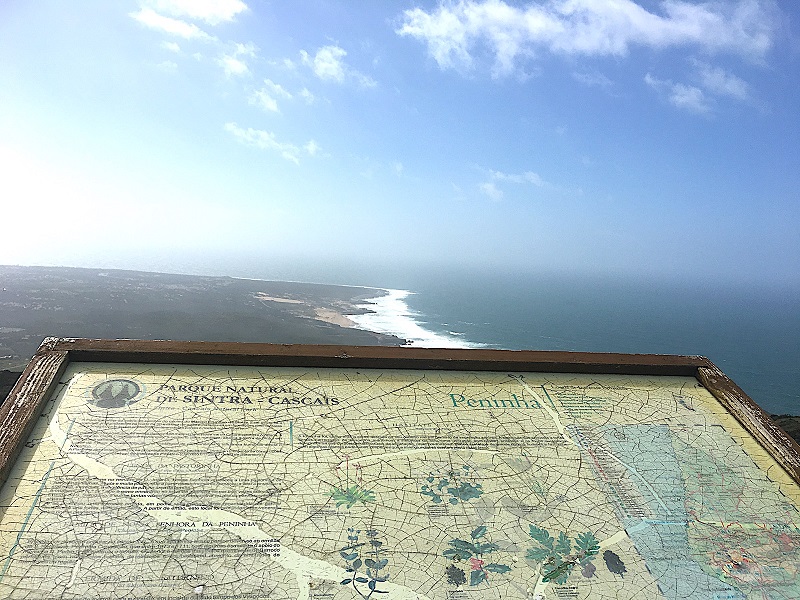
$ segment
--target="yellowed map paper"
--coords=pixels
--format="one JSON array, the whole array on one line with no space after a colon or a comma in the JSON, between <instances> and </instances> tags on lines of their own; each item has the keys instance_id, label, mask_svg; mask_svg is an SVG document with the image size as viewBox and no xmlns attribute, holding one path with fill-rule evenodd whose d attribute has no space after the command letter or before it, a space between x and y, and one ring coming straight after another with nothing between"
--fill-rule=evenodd
<instances>
[{"instance_id":1,"label":"yellowed map paper","mask_svg":"<svg viewBox=\"0 0 800 600\"><path fill-rule=\"evenodd\" d=\"M46 408L0 497L0 599L177 599L407 600L548 599L636 600L654 598L717 600L800 598L800 527L798 486L707 392L692 378L561 374L104 364L72 363Z\"/></svg>"}]
</instances>

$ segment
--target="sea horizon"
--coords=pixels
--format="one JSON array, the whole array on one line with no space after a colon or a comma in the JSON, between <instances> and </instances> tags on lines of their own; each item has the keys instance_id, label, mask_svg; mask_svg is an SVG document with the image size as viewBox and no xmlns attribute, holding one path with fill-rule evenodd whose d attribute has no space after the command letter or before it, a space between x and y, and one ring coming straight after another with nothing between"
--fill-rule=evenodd
<instances>
[{"instance_id":1,"label":"sea horizon","mask_svg":"<svg viewBox=\"0 0 800 600\"><path fill-rule=\"evenodd\" d=\"M345 314L359 329L393 335L415 347L474 348L654 354L703 355L713 362L768 412L775 414L800 414L800 300L791 288L727 284L699 284L688 282L566 273L484 273L462 270L372 272L363 278L347 270L324 269L324 277L287 277L270 270L240 264L224 273L175 268L124 269L158 273L339 286L379 292L355 305L359 314ZM103 271L117 266L92 267ZM366 280L365 284L352 283L356 279Z\"/></svg>"}]
</instances>

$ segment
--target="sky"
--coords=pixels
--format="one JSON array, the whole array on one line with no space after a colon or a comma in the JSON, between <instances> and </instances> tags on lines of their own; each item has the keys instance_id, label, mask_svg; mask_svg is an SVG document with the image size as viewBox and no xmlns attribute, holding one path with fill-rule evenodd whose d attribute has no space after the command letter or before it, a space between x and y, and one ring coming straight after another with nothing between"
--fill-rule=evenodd
<instances>
[{"instance_id":1,"label":"sky","mask_svg":"<svg viewBox=\"0 0 800 600\"><path fill-rule=\"evenodd\" d=\"M91 266L234 274L275 275L307 281L331 264L344 280L365 268L447 269L453 267L731 280L754 284L800 284L800 4L762 0L592 0L377 2L226 0L3 0L0 4L0 207L0 264Z\"/></svg>"}]
</instances>

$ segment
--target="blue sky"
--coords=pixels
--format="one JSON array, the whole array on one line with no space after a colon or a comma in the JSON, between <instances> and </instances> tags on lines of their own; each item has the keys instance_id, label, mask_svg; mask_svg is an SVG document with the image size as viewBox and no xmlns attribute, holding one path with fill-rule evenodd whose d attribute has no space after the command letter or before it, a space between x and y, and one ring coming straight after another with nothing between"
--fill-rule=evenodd
<instances>
[{"instance_id":1,"label":"blue sky","mask_svg":"<svg viewBox=\"0 0 800 600\"><path fill-rule=\"evenodd\" d=\"M0 201L7 224L0 242L0 263L146 268L219 273L244 260L294 279L315 278L306 266L443 268L468 264L479 268L653 275L694 279L708 275L755 283L800 282L800 11L795 3L766 1L584 0L409 2L273 2L254 0L6 1L0 4Z\"/></svg>"}]
</instances>

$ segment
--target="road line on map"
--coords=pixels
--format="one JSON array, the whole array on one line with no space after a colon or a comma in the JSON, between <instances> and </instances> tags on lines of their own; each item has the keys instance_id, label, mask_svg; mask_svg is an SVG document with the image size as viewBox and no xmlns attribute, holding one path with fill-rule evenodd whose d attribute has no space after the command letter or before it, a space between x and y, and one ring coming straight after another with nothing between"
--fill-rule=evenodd
<instances>
[{"instance_id":1,"label":"road line on map","mask_svg":"<svg viewBox=\"0 0 800 600\"><path fill-rule=\"evenodd\" d=\"M547 406L536 392L528 386L522 378L518 376L514 376L520 383L539 403L548 413L553 420L559 432L564 439L581 450L584 449L568 435L556 411ZM669 514L669 509L650 483L633 467L625 463L610 451L604 453L627 470L636 475L642 482L665 511L665 514ZM552 401L549 394L542 384L542 389L548 398Z\"/></svg>"},{"instance_id":2,"label":"road line on map","mask_svg":"<svg viewBox=\"0 0 800 600\"><path fill-rule=\"evenodd\" d=\"M33 501L19 531L15 542L11 549L0 574L0 582L1 582L10 564L16 549L17 548L26 529L33 511L40 497L51 471L54 467L55 459L51 461L51 462L47 471L44 476L40 485L36 493Z\"/></svg>"},{"instance_id":3,"label":"road line on map","mask_svg":"<svg viewBox=\"0 0 800 600\"><path fill-rule=\"evenodd\" d=\"M330 581L338 582L348 575L345 569L322 560L307 557L282 545L277 557L273 555L272 559L297 577L317 578ZM177 509L152 511L147 504L166 505L161 499L155 496L129 498L154 517L192 520L193 521L211 521L214 516L218 521L251 521L235 513L216 509ZM73 463L81 467L91 475L105 481L113 480L134 483L117 475L112 468L97 460L82 454L72 453L67 456ZM246 542L269 541L277 539L264 531L257 525L249 527L220 527ZM394 600L430 600L429 598L403 586L386 581L386 586ZM67 441L67 434L60 429L56 415L50 425L54 438ZM46 480L47 474L28 514L29 519ZM304 598L299 595L298 600Z\"/></svg>"},{"instance_id":4,"label":"road line on map","mask_svg":"<svg viewBox=\"0 0 800 600\"><path fill-rule=\"evenodd\" d=\"M354 460L361 462L368 460L379 460L402 456L409 456L415 454L423 454L428 452L441 451L449 451L454 450L449 448L426 448L424 449L412 449L390 453L369 455L360 457L354 457ZM460 450L473 453L477 453L494 455L498 453L498 451L492 450L487 450L469 449L465 448ZM342 468L346 465L347 461L342 461L337 467ZM459 451L457 448L455 451Z\"/></svg>"}]
</instances>

